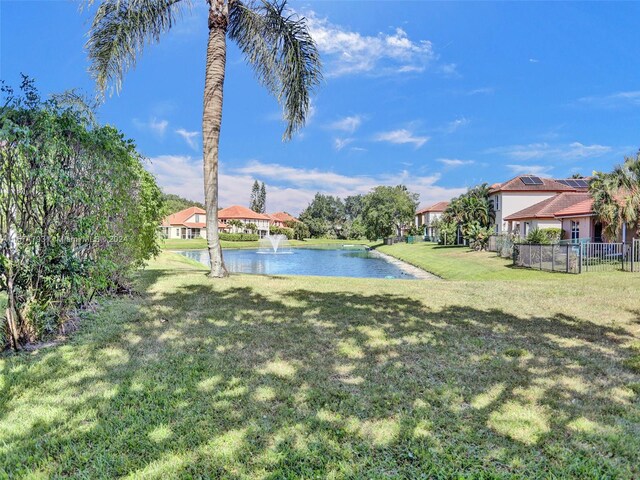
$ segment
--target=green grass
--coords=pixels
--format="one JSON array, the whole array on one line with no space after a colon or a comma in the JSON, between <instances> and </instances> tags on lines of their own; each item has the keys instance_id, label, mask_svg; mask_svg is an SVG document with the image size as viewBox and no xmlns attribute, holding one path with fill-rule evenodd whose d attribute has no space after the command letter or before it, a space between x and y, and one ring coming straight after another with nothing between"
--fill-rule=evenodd
<instances>
[{"instance_id":1,"label":"green grass","mask_svg":"<svg viewBox=\"0 0 640 480\"><path fill-rule=\"evenodd\" d=\"M379 246L377 249L421 268L448 280L527 280L548 280L560 275L567 280L567 274L556 274L521 268L514 268L512 260L498 257L494 252L476 252L466 247L448 246L442 246L431 243L424 243L410 244L402 243L389 246ZM601 273L598 278L602 278Z\"/></svg>"},{"instance_id":2,"label":"green grass","mask_svg":"<svg viewBox=\"0 0 640 480\"><path fill-rule=\"evenodd\" d=\"M308 239L303 241L295 240L289 240L292 247L308 247L339 246L345 244L357 244L370 245L371 242L355 240L314 239ZM162 241L162 248L166 250L179 250L202 249L207 248L206 239L199 238L197 239L184 240L182 239L167 239ZM222 248L257 248L260 242L254 241L243 241L239 242L221 241Z\"/></svg>"},{"instance_id":3,"label":"green grass","mask_svg":"<svg viewBox=\"0 0 640 480\"><path fill-rule=\"evenodd\" d=\"M98 312L85 319L80 329L67 343L20 355L0 357L0 477L153 478L636 478L640 477L640 375L624 364L636 354L640 337L639 276L533 276L530 281L448 282L236 275L216 282L205 277L203 268L174 254L164 253L138 278L139 296L106 300Z\"/></svg>"}]
</instances>

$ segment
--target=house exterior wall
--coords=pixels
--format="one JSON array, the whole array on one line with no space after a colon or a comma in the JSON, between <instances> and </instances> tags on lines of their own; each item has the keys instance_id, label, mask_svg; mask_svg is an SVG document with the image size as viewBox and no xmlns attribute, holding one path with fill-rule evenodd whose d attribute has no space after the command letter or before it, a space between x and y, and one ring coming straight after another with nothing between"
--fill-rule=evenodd
<instances>
[{"instance_id":1,"label":"house exterior wall","mask_svg":"<svg viewBox=\"0 0 640 480\"><path fill-rule=\"evenodd\" d=\"M508 222L502 219L510 215L556 195L558 192L530 192L524 191L522 192L497 192L489 196L489 200L494 203L495 217L495 229L497 234L507 233L509 228Z\"/></svg>"},{"instance_id":2,"label":"house exterior wall","mask_svg":"<svg viewBox=\"0 0 640 480\"><path fill-rule=\"evenodd\" d=\"M261 236L268 234L269 230L269 220L263 219L235 219L241 222L246 225L252 223L256 225L258 232ZM245 229L240 227L234 226L230 226L230 233L244 233ZM220 220L226 223L233 219L224 218L220 218Z\"/></svg>"},{"instance_id":3,"label":"house exterior wall","mask_svg":"<svg viewBox=\"0 0 640 480\"><path fill-rule=\"evenodd\" d=\"M530 231L535 229L558 228L562 228L562 222L558 220L546 219L530 218L516 221L507 222L510 224L507 230L510 233L519 233L520 237L524 238ZM525 223L527 223L526 232L525 229Z\"/></svg>"},{"instance_id":4,"label":"house exterior wall","mask_svg":"<svg viewBox=\"0 0 640 480\"><path fill-rule=\"evenodd\" d=\"M578 216L580 217L564 218L561 220L562 230L563 230L562 239L567 240L571 239L571 222L573 221L578 222L579 226L579 231L580 239L589 239L589 242L593 240L593 216Z\"/></svg>"}]
</instances>

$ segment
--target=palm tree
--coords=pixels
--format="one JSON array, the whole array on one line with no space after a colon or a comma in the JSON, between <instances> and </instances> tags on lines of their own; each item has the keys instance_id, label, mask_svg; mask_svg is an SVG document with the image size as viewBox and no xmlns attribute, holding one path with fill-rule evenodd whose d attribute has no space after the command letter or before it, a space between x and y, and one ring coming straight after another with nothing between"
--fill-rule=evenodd
<instances>
[{"instance_id":1,"label":"palm tree","mask_svg":"<svg viewBox=\"0 0 640 480\"><path fill-rule=\"evenodd\" d=\"M614 239L619 235L625 224L637 233L640 228L640 151L633 157L627 157L622 165L617 165L611 173L597 172L590 183L590 188L594 201L594 212L603 225L603 232L608 239Z\"/></svg>"},{"instance_id":2,"label":"palm tree","mask_svg":"<svg viewBox=\"0 0 640 480\"><path fill-rule=\"evenodd\" d=\"M283 108L283 117L287 125L282 139L287 140L304 125L310 106L310 94L321 81L321 65L317 47L310 35L306 19L286 10L286 0L201 0L207 2L209 31L207 51L202 124L204 154L203 158L207 240L211 264L210 277L223 277L227 275L223 260L218 231L218 179L219 139L221 127L226 58L226 42L227 36L237 44L254 70L260 83L277 98ZM193 0L101 0L89 31L87 46L91 64L90 70L102 96L109 87L119 92L125 72L133 66L147 44L159 41L161 35L171 29L186 8L191 6ZM86 0L91 4L97 0Z\"/></svg>"}]
</instances>

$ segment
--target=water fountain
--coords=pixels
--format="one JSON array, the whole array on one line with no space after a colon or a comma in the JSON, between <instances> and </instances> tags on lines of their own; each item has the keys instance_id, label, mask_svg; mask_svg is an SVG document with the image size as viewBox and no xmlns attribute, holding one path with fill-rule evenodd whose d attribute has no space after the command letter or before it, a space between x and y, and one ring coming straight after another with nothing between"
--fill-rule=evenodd
<instances>
[{"instance_id":1,"label":"water fountain","mask_svg":"<svg viewBox=\"0 0 640 480\"><path fill-rule=\"evenodd\" d=\"M259 240L259 249L257 253L264 254L276 254L293 253L290 245L289 241L285 235L281 234L271 235L266 236Z\"/></svg>"}]
</instances>

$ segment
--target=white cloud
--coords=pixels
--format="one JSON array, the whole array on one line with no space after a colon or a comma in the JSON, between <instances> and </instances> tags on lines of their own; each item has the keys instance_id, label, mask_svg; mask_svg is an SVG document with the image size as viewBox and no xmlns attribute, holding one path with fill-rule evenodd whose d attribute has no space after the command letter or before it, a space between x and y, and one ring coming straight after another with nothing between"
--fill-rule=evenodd
<instances>
[{"instance_id":1,"label":"white cloud","mask_svg":"<svg viewBox=\"0 0 640 480\"><path fill-rule=\"evenodd\" d=\"M547 143L535 143L524 145L514 145L489 149L485 153L496 153L517 160L547 159L556 160L572 160L599 157L613 151L612 147L598 144L586 145L579 142L575 142L568 144L560 144L554 145Z\"/></svg>"},{"instance_id":2,"label":"white cloud","mask_svg":"<svg viewBox=\"0 0 640 480\"><path fill-rule=\"evenodd\" d=\"M441 187L437 183L440 178L438 174L422 176L415 175L405 170L395 173L355 176L320 170L291 167L278 164L269 164L253 161L242 167L236 168L227 168L223 163L220 173L220 206L227 206L235 204L247 205L254 178L264 179L267 186L267 207L269 211L288 211L296 215L306 207L317 192L344 197L358 193L367 194L374 186L404 184L413 192L420 193L420 200L425 203L447 200L466 191L466 187L454 188ZM198 201L203 201L203 177L201 160L188 156L179 156L165 155L150 159L149 169L154 175L165 192L177 194Z\"/></svg>"},{"instance_id":3,"label":"white cloud","mask_svg":"<svg viewBox=\"0 0 640 480\"><path fill-rule=\"evenodd\" d=\"M541 175L545 175L549 173L554 167L539 165L529 165L515 164L505 165L513 174L518 175L526 174Z\"/></svg>"},{"instance_id":4,"label":"white cloud","mask_svg":"<svg viewBox=\"0 0 640 480\"><path fill-rule=\"evenodd\" d=\"M196 141L197 136L199 135L199 131L188 131L182 128L179 129L174 132L179 135L184 139L188 146L194 150L198 150L198 145Z\"/></svg>"},{"instance_id":5,"label":"white cloud","mask_svg":"<svg viewBox=\"0 0 640 480\"><path fill-rule=\"evenodd\" d=\"M461 76L457 70L457 65L454 63L448 63L450 64L445 64L440 66L439 69L440 73L441 73L446 77L459 77Z\"/></svg>"},{"instance_id":6,"label":"white cloud","mask_svg":"<svg viewBox=\"0 0 640 480\"><path fill-rule=\"evenodd\" d=\"M496 89L489 87L480 87L482 88L478 88L470 90L465 92L465 94L470 96L479 95L489 95L494 93Z\"/></svg>"},{"instance_id":7,"label":"white cloud","mask_svg":"<svg viewBox=\"0 0 640 480\"><path fill-rule=\"evenodd\" d=\"M636 106L640 106L640 90L636 90L634 91L627 91L597 96L588 96L578 99L579 103L596 107L603 108L613 109L621 107Z\"/></svg>"},{"instance_id":8,"label":"white cloud","mask_svg":"<svg viewBox=\"0 0 640 480\"><path fill-rule=\"evenodd\" d=\"M440 158L436 160L448 167L457 167L461 166L474 164L475 162L472 160L450 159L446 158Z\"/></svg>"},{"instance_id":9,"label":"white cloud","mask_svg":"<svg viewBox=\"0 0 640 480\"><path fill-rule=\"evenodd\" d=\"M331 23L325 18L320 18L312 11L306 14L311 34L324 57L327 65L327 76L332 77L360 73L388 74L418 72L424 71L428 64L435 59L432 43L426 40L412 41L404 30L397 28L393 34L380 33L375 36L366 36Z\"/></svg>"},{"instance_id":10,"label":"white cloud","mask_svg":"<svg viewBox=\"0 0 640 480\"><path fill-rule=\"evenodd\" d=\"M350 116L347 116L328 125L329 129L343 131L349 133L354 133L361 125L363 120L362 116L358 115L354 115Z\"/></svg>"},{"instance_id":11,"label":"white cloud","mask_svg":"<svg viewBox=\"0 0 640 480\"><path fill-rule=\"evenodd\" d=\"M532 63L539 63L539 60L534 58L529 58L529 62Z\"/></svg>"},{"instance_id":12,"label":"white cloud","mask_svg":"<svg viewBox=\"0 0 640 480\"><path fill-rule=\"evenodd\" d=\"M431 138L427 136L415 136L410 130L404 129L400 129L391 131L378 133L373 140L387 142L395 144L413 144L417 148L421 147Z\"/></svg>"},{"instance_id":13,"label":"white cloud","mask_svg":"<svg viewBox=\"0 0 640 480\"><path fill-rule=\"evenodd\" d=\"M352 138L335 138L334 141L334 145L335 149L339 151L354 141L354 139Z\"/></svg>"},{"instance_id":14,"label":"white cloud","mask_svg":"<svg viewBox=\"0 0 640 480\"><path fill-rule=\"evenodd\" d=\"M450 122L445 126L444 131L448 133L452 133L459 129L460 128L465 126L469 124L470 122L467 118L463 117L457 119Z\"/></svg>"},{"instance_id":15,"label":"white cloud","mask_svg":"<svg viewBox=\"0 0 640 480\"><path fill-rule=\"evenodd\" d=\"M159 136L164 136L169 123L167 120L159 120L154 117L147 122L140 121L139 119L133 119L133 123L137 128L150 131L155 134Z\"/></svg>"}]
</instances>

